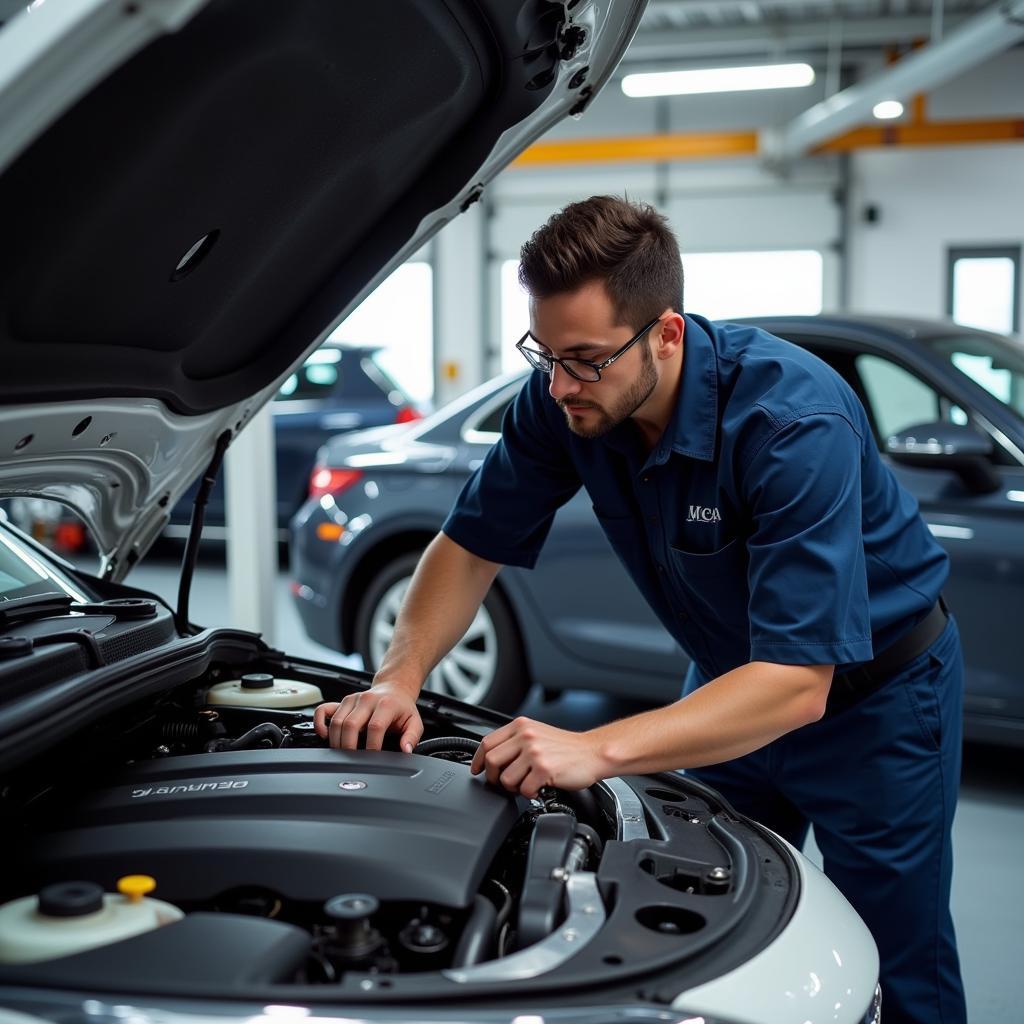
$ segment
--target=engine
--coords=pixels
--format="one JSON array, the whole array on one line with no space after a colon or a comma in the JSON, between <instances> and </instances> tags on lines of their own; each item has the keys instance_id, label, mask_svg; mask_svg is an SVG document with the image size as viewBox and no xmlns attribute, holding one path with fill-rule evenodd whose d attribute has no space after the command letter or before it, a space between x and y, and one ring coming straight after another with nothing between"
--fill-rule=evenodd
<instances>
[{"instance_id":1,"label":"engine","mask_svg":"<svg viewBox=\"0 0 1024 1024\"><path fill-rule=\"evenodd\" d=\"M304 749L256 750L179 756L131 766L78 797L71 808L43 804L34 816L35 836L25 847L27 868L34 884L84 874L113 892L120 876L142 873L159 879L161 899L183 906L247 904L259 890L288 905L323 904L326 896L353 892L386 893L391 900L429 902L457 909L469 908L492 860L518 817L515 802L470 775L466 767L433 757L377 752Z\"/></svg>"},{"instance_id":2,"label":"engine","mask_svg":"<svg viewBox=\"0 0 1024 1024\"><path fill-rule=\"evenodd\" d=\"M558 972L581 983L664 956L695 955L733 927L748 904L735 896L760 884L782 900L789 887L731 872L732 863L771 865L711 798L677 776L656 787L616 780L580 793L548 791L529 801L471 775L468 762L489 725L477 716L441 708L423 715L427 738L412 752L329 749L313 730L312 709L322 698L316 684L258 673L240 677L212 676L110 717L10 777L0 799L6 870L0 879L0 983L162 992L177 984L193 992L253 991L260 985L312 986L398 997L412 985L459 987L469 983L544 977ZM621 941L633 952L626 962L617 950Z\"/></svg>"}]
</instances>

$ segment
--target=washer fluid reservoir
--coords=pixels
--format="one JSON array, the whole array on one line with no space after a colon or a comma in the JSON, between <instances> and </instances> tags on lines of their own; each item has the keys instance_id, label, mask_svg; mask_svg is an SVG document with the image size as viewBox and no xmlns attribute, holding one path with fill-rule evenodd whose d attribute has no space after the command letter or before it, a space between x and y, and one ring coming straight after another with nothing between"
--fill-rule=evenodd
<instances>
[{"instance_id":1,"label":"washer fluid reservoir","mask_svg":"<svg viewBox=\"0 0 1024 1024\"><path fill-rule=\"evenodd\" d=\"M50 960L121 941L180 919L185 915L176 906L147 896L155 887L155 881L147 876L128 876L118 881L119 894L104 893L102 886L89 882L64 882L47 886L36 896L23 897L0 906L0 964L22 964Z\"/></svg>"},{"instance_id":2,"label":"washer fluid reservoir","mask_svg":"<svg viewBox=\"0 0 1024 1024\"><path fill-rule=\"evenodd\" d=\"M315 685L294 680L278 679L267 673L250 673L238 679L217 684L207 692L206 702L211 705L228 705L265 708L301 708L321 703L324 699L321 690Z\"/></svg>"}]
</instances>

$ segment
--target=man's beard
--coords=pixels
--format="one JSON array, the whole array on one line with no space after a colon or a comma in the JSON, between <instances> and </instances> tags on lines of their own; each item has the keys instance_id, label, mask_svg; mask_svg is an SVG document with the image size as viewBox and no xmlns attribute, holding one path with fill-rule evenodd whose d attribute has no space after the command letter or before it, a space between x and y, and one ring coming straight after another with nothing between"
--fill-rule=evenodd
<instances>
[{"instance_id":1,"label":"man's beard","mask_svg":"<svg viewBox=\"0 0 1024 1024\"><path fill-rule=\"evenodd\" d=\"M650 350L646 343L642 343L642 367L639 375L611 409L605 409L589 402L575 400L568 398L557 403L565 414L569 429L578 436L589 439L593 439L602 436L626 420L647 400L659 380ZM576 420L568 410L567 405L590 408L596 411L594 422L584 423Z\"/></svg>"}]
</instances>

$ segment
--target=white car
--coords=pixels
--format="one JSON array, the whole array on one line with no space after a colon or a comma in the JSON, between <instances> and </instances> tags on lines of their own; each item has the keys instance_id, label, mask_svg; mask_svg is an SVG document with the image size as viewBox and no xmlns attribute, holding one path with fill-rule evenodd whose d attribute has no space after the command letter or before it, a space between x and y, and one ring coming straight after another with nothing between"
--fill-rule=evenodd
<instances>
[{"instance_id":1,"label":"white car","mask_svg":"<svg viewBox=\"0 0 1024 1024\"><path fill-rule=\"evenodd\" d=\"M502 716L432 694L420 701L426 737L414 753L328 750L311 729L314 705L367 687L368 676L288 656L241 629L205 629L189 621L188 596L202 515L193 526L176 609L123 583L192 479L205 467L208 490L226 447L291 372L377 281L478 196L500 169L553 122L582 107L613 71L644 6L630 0L408 0L386 4L311 0L39 0L0 28L0 499L25 495L63 500L88 524L103 559L98 577L75 570L9 526L0 525L0 815L5 870L0 878L0 1021L180 1022L322 1018L376 1021L862 1022L878 1020L877 955L867 929L828 881L775 835L736 814L713 792L679 774L611 779L582 792L549 791L529 802L469 775L467 759Z\"/></svg>"}]
</instances>

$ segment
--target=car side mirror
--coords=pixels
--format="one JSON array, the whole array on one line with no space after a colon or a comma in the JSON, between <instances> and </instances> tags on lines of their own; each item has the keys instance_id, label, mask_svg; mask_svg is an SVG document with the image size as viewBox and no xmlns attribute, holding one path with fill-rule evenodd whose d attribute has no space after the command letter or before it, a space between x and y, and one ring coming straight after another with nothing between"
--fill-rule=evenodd
<instances>
[{"instance_id":1,"label":"car side mirror","mask_svg":"<svg viewBox=\"0 0 1024 1024\"><path fill-rule=\"evenodd\" d=\"M979 494L991 493L1000 487L1002 481L989 460L994 450L991 438L970 427L946 422L934 422L909 427L887 439L886 452L896 463L917 468L948 470L958 474L968 489Z\"/></svg>"}]
</instances>

